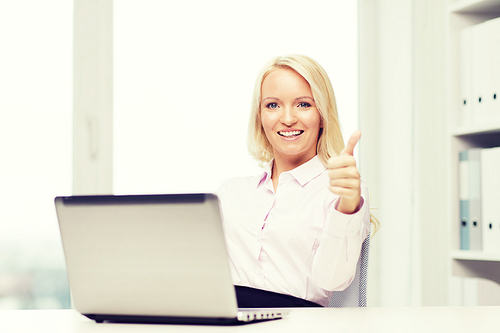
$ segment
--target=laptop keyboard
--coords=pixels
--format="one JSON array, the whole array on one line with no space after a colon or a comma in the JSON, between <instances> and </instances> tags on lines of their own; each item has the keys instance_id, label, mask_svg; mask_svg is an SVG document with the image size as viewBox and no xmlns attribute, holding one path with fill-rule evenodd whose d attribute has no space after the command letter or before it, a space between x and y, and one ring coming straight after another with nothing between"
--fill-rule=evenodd
<instances>
[{"instance_id":1,"label":"laptop keyboard","mask_svg":"<svg viewBox=\"0 0 500 333\"><path fill-rule=\"evenodd\" d=\"M269 320L278 319L282 318L288 314L284 311L280 310L240 310L238 313L238 320L241 321L248 322L256 320Z\"/></svg>"}]
</instances>

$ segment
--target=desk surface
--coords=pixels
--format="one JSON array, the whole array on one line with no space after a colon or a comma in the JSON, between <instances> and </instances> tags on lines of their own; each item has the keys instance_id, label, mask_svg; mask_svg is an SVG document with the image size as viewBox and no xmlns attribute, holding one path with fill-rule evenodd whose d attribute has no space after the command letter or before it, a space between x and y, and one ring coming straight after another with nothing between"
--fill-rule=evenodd
<instances>
[{"instance_id":1,"label":"desk surface","mask_svg":"<svg viewBox=\"0 0 500 333\"><path fill-rule=\"evenodd\" d=\"M118 332L122 333L133 332L271 332L275 333L284 332L288 333L299 332L313 333L322 332L421 332L429 333L438 332L500 332L500 306L493 307L418 307L384 308L380 307L352 308L291 309L290 315L285 319L240 326L221 327L217 326L161 325L116 324L112 323L97 324L73 310L0 310L0 332L4 333L19 332L43 332L60 333L98 332L111 333Z\"/></svg>"}]
</instances>

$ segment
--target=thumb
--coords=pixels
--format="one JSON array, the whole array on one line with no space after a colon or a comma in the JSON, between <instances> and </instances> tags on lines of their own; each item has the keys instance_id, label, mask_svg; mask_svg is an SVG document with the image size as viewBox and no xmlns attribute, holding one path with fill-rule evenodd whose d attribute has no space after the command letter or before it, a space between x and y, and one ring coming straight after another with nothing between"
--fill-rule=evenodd
<instances>
[{"instance_id":1,"label":"thumb","mask_svg":"<svg viewBox=\"0 0 500 333\"><path fill-rule=\"evenodd\" d=\"M349 155L353 156L354 149L359 140L361 136L361 132L358 130L357 130L352 134L343 150L341 151L340 155Z\"/></svg>"}]
</instances>

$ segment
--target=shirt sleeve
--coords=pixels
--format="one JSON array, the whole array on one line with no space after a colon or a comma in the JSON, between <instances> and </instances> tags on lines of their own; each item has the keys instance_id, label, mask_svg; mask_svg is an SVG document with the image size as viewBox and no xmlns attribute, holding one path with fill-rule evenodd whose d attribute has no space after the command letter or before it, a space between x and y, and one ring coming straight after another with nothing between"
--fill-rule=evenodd
<instances>
[{"instance_id":1,"label":"shirt sleeve","mask_svg":"<svg viewBox=\"0 0 500 333\"><path fill-rule=\"evenodd\" d=\"M219 211L221 219L222 224L224 220L223 210L224 211L223 206L224 200L224 195L226 194L227 190L227 185L226 187L227 180L221 184L214 194L217 196L219 204Z\"/></svg>"},{"instance_id":2,"label":"shirt sleeve","mask_svg":"<svg viewBox=\"0 0 500 333\"><path fill-rule=\"evenodd\" d=\"M336 210L339 199L338 197L325 207L327 211L324 231L321 237L320 242L313 260L312 275L319 287L329 291L338 291L343 290L349 286L354 279L363 241L369 233L370 223L370 214L368 194L368 189L362 180L361 182L361 195L360 208L355 214L344 214Z\"/></svg>"}]
</instances>

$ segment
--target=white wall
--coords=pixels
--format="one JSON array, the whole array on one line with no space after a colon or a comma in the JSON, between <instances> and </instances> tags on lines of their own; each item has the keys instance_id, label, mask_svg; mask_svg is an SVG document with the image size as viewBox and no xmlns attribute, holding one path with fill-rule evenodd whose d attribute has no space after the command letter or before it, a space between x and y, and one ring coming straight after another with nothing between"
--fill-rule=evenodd
<instances>
[{"instance_id":1,"label":"white wall","mask_svg":"<svg viewBox=\"0 0 500 333\"><path fill-rule=\"evenodd\" d=\"M371 27L360 27L362 34L369 34L376 41L369 53L376 56L372 59L362 58L378 69L368 84L361 68L360 73L360 95L361 129L370 132L375 130L368 127L376 126L376 139L363 146L361 161L363 172L367 172L369 185L374 178L377 183L371 186L372 200L372 207L380 207L373 212L381 220L382 230L373 237L369 275L369 293L373 290L379 294L372 298L370 294L369 303L380 305L408 305L412 303L412 294L411 290L414 285L414 276L415 262L412 256L414 223L413 188L413 133L412 122L413 118L412 91L412 1L379 1L373 6L374 11L361 13L360 24L365 24L363 17L371 15ZM377 97L376 101L365 100L364 89L375 89ZM376 119L375 123L365 121L367 119ZM360 10L368 10L361 3Z\"/></svg>"},{"instance_id":2,"label":"white wall","mask_svg":"<svg viewBox=\"0 0 500 333\"><path fill-rule=\"evenodd\" d=\"M419 282L421 304L427 306L448 305L448 293L449 277L451 273L449 257L451 228L445 200L450 195L447 184L447 154L448 150L447 139L446 90L446 13L447 1L443 0L413 1L414 32L413 37L413 67L414 87L413 92L415 165L415 219L420 222L418 227L419 241L419 264L421 268Z\"/></svg>"},{"instance_id":3,"label":"white wall","mask_svg":"<svg viewBox=\"0 0 500 333\"><path fill-rule=\"evenodd\" d=\"M77 195L88 194L111 194L113 190L113 130L113 0L74 0L73 69L73 194Z\"/></svg>"},{"instance_id":4,"label":"white wall","mask_svg":"<svg viewBox=\"0 0 500 333\"><path fill-rule=\"evenodd\" d=\"M446 165L446 129L444 99L445 94L444 73L444 26L445 1L382 0L378 1L360 0L360 128L374 138L363 146L361 154L361 167L370 182L373 199L372 206L379 207L372 212L381 220L382 228L372 241L369 276L369 305L392 306L447 305L448 261L448 238L446 205L443 201L447 194L445 185Z\"/></svg>"}]
</instances>

